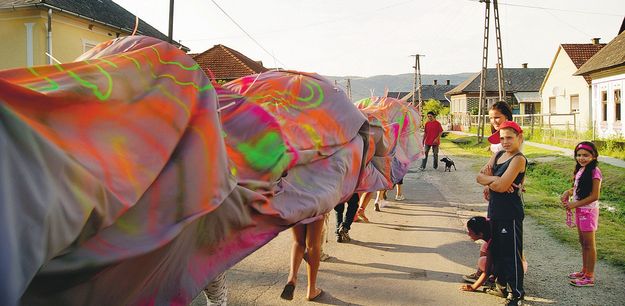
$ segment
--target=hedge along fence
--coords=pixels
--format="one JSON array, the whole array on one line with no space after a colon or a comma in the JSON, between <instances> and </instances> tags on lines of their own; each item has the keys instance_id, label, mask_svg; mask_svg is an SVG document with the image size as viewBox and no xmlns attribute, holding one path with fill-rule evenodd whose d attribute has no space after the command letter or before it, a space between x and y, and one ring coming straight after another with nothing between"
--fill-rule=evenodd
<instances>
[{"instance_id":1,"label":"hedge along fence","mask_svg":"<svg viewBox=\"0 0 625 306\"><path fill-rule=\"evenodd\" d=\"M598 147L602 155L612 156L618 158L625 159L625 138L620 136L604 139L596 139L596 134L593 128L586 129L595 125L579 121L579 114L573 113L571 114L539 114L513 115L513 120L523 127L526 140L569 148L573 148L577 143L583 140L593 141ZM452 130L457 131L473 132L477 131L479 116L466 113L454 113L439 119L445 128ZM490 126L488 116L485 116L485 135L490 135Z\"/></svg>"}]
</instances>

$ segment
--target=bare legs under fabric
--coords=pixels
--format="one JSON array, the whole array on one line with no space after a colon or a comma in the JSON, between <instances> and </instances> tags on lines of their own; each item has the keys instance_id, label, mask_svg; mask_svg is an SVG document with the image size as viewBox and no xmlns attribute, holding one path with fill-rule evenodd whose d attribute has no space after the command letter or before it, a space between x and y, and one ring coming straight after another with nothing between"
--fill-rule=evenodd
<instances>
[{"instance_id":1,"label":"bare legs under fabric","mask_svg":"<svg viewBox=\"0 0 625 306\"><path fill-rule=\"evenodd\" d=\"M308 281L307 298L310 299L320 294L321 290L316 287L316 282L320 261L321 252L320 248L325 217L312 223L296 225L292 229L294 239L291 252L291 262L288 280L288 283L295 285L297 282L297 274L305 251L308 255L307 268Z\"/></svg>"},{"instance_id":2,"label":"bare legs under fabric","mask_svg":"<svg viewBox=\"0 0 625 306\"><path fill-rule=\"evenodd\" d=\"M438 160L439 146L437 145L425 145L425 155L422 161L421 168L425 168L427 163L428 155L431 147L432 150L433 156L433 168L437 170L438 164Z\"/></svg>"}]
</instances>

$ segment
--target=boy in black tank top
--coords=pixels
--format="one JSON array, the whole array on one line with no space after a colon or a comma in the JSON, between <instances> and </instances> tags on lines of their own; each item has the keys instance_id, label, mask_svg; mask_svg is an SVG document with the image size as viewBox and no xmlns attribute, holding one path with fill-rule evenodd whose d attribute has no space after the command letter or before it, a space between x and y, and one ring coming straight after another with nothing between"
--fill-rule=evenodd
<instances>
[{"instance_id":1,"label":"boy in black tank top","mask_svg":"<svg viewBox=\"0 0 625 306\"><path fill-rule=\"evenodd\" d=\"M488 216L491 220L492 228L492 239L490 250L493 260L493 268L498 284L505 288L503 291L504 295L511 294L506 305L521 305L525 293L523 287L523 278L524 274L522 260L522 224L524 217L524 212L520 188L524 178L527 160L520 150L523 139L522 130L514 121L506 121L500 127L500 137L504 150L493 156L489 162L493 166L478 174L477 182L489 187L490 196L488 210Z\"/></svg>"}]
</instances>

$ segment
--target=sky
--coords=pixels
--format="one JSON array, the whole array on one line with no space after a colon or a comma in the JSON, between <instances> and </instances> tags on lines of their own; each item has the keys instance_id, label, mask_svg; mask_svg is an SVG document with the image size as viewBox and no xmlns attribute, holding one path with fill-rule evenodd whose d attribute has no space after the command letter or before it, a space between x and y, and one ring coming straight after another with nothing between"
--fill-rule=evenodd
<instances>
[{"instance_id":1,"label":"sky","mask_svg":"<svg viewBox=\"0 0 625 306\"><path fill-rule=\"evenodd\" d=\"M479 71L481 67L485 4L474 0L338 0L176 0L174 10L174 39L189 47L192 53L202 52L217 44L223 44L240 52L254 60L261 60L266 68L277 67L334 76L354 76L393 75L414 72L414 54L422 54L420 65L422 74L448 74ZM507 0L499 2L499 9L504 67L520 67L523 62L534 68L549 68L560 43L590 43L592 37L599 37L605 44L616 36L625 16L625 0ZM169 0L153 0L149 2L134 0L113 0L165 34L168 33ZM493 11L491 7L491 26L489 46L489 68L497 62Z\"/></svg>"}]
</instances>

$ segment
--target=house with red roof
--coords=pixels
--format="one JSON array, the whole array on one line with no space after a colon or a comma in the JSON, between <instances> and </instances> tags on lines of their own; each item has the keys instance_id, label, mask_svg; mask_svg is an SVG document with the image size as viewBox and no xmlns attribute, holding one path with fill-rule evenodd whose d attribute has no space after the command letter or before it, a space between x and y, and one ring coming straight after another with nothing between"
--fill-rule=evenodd
<instances>
[{"instance_id":1,"label":"house with red roof","mask_svg":"<svg viewBox=\"0 0 625 306\"><path fill-rule=\"evenodd\" d=\"M542 98L541 113L553 115L550 119L550 124L557 127L574 129L578 131L586 131L592 127L592 116L593 112L591 100L592 95L591 78L588 76L578 76L574 74L581 66L606 45L599 42L599 38L593 38L592 43L580 44L563 44L559 45L550 67L544 79L540 89L540 94Z\"/></svg>"},{"instance_id":2,"label":"house with red roof","mask_svg":"<svg viewBox=\"0 0 625 306\"><path fill-rule=\"evenodd\" d=\"M245 76L265 72L269 70L263 66L262 62L253 60L239 52L224 45L219 44L201 53L195 54L190 54L206 74L208 76L220 82L227 82Z\"/></svg>"},{"instance_id":3,"label":"house with red roof","mask_svg":"<svg viewBox=\"0 0 625 306\"><path fill-rule=\"evenodd\" d=\"M625 86L625 18L619 33L619 34L603 48L582 65L575 73L575 75L587 77L589 76L592 80L592 98L593 118L596 134L601 137L625 136L625 124L621 123L625 115L625 110L621 107L622 103L622 91Z\"/></svg>"}]
</instances>

